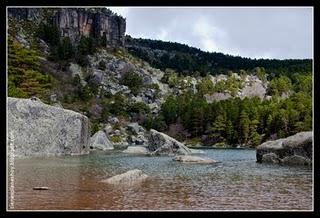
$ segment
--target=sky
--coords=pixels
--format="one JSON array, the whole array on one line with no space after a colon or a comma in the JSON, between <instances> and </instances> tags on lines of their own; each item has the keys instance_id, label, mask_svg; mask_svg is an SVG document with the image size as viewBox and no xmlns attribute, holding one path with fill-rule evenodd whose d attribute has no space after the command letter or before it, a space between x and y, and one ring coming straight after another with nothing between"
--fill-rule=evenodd
<instances>
[{"instance_id":1,"label":"sky","mask_svg":"<svg viewBox=\"0 0 320 218\"><path fill-rule=\"evenodd\" d=\"M300 7L285 7L253 8L237 7L233 8L227 7L190 7L162 8L158 7L154 8L148 7L108 7L114 12L126 18L126 34L136 38L144 38L183 43L193 47L197 47L204 51L215 52L221 52L225 54L254 58L298 59L313 58L313 11L311 7L302 8Z\"/></svg>"}]
</instances>

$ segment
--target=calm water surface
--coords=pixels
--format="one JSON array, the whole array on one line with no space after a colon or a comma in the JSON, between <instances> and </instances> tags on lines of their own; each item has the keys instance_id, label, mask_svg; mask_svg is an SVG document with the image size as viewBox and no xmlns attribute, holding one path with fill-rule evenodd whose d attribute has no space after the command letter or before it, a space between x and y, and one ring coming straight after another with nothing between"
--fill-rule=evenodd
<instances>
[{"instance_id":1,"label":"calm water surface","mask_svg":"<svg viewBox=\"0 0 320 218\"><path fill-rule=\"evenodd\" d=\"M172 157L155 157L133 156L117 152L92 154L83 156L22 159L15 161L15 184L14 207L18 210L141 210L312 210L312 169L303 167L290 167L256 164L255 150L232 150L214 149L212 150L205 150L206 154L200 154L222 162L215 165L204 165L188 164L172 161ZM133 169L140 169L151 178L140 185L131 187L117 187L100 182L104 179L127 171ZM36 186L48 186L51 190L32 190Z\"/></svg>"}]
</instances>

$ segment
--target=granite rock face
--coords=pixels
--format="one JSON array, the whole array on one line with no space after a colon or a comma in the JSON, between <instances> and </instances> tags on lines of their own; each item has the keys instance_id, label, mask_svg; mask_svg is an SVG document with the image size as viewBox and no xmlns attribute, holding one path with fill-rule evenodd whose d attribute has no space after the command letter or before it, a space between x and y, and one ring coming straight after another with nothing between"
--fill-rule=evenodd
<instances>
[{"instance_id":1,"label":"granite rock face","mask_svg":"<svg viewBox=\"0 0 320 218\"><path fill-rule=\"evenodd\" d=\"M169 136L161 132L159 132L151 128L150 132L148 149L153 153L151 154L160 155L173 155L177 154L184 155L190 154L192 153L189 148L187 148L184 144Z\"/></svg>"},{"instance_id":2,"label":"granite rock face","mask_svg":"<svg viewBox=\"0 0 320 218\"><path fill-rule=\"evenodd\" d=\"M312 137L313 131L309 131L307 132L301 132L286 138L280 139L273 141L268 141L258 146L256 150L256 154L257 162L262 163L278 163L286 165L311 165L312 161Z\"/></svg>"},{"instance_id":3,"label":"granite rock face","mask_svg":"<svg viewBox=\"0 0 320 218\"><path fill-rule=\"evenodd\" d=\"M37 8L8 8L8 13L9 17L14 17L21 20L26 20L36 22L34 23L39 24L41 20L42 16L42 11Z\"/></svg>"},{"instance_id":4,"label":"granite rock face","mask_svg":"<svg viewBox=\"0 0 320 218\"><path fill-rule=\"evenodd\" d=\"M21 99L8 97L8 132L9 140L15 145L15 156L18 157L44 156L65 155L78 155L88 153L89 129L88 118L82 114L69 110L44 104L38 98L28 99Z\"/></svg>"},{"instance_id":5,"label":"granite rock face","mask_svg":"<svg viewBox=\"0 0 320 218\"><path fill-rule=\"evenodd\" d=\"M115 47L116 46L124 46L126 23L125 18L115 15L112 11L105 8L64 8L54 9L32 8L9 8L8 15L17 19L30 21L38 24L42 21L50 20L59 30L62 37L69 37L71 41L74 45L78 43L82 37L88 37L90 36L97 40L103 40L107 46ZM48 15L47 11L50 11L50 15ZM44 19L45 17L50 19Z\"/></svg>"}]
</instances>

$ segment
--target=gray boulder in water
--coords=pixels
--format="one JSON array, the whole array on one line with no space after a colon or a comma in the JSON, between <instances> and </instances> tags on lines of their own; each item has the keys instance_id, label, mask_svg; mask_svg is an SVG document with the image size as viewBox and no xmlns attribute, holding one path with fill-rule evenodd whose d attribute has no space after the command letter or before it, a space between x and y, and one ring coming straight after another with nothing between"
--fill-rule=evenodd
<instances>
[{"instance_id":1,"label":"gray boulder in water","mask_svg":"<svg viewBox=\"0 0 320 218\"><path fill-rule=\"evenodd\" d=\"M146 147L140 146L129 146L126 150L122 151L123 153L132 154L139 154L144 155L149 153L149 152Z\"/></svg>"},{"instance_id":2,"label":"gray boulder in water","mask_svg":"<svg viewBox=\"0 0 320 218\"><path fill-rule=\"evenodd\" d=\"M131 185L135 185L140 183L148 179L148 175L144 174L141 170L137 169L133 169L135 170L130 170L122 174L117 175L101 181L101 182L110 184L115 185L122 185L126 186Z\"/></svg>"},{"instance_id":3,"label":"gray boulder in water","mask_svg":"<svg viewBox=\"0 0 320 218\"><path fill-rule=\"evenodd\" d=\"M176 156L173 160L178 161L184 163L191 163L204 164L208 164L219 163L219 161L215 161L215 160L209 158L193 156L189 155L178 155L180 156Z\"/></svg>"},{"instance_id":4,"label":"gray boulder in water","mask_svg":"<svg viewBox=\"0 0 320 218\"><path fill-rule=\"evenodd\" d=\"M90 148L92 149L105 150L109 150L114 148L112 144L109 140L107 136L104 132L100 130L93 135L90 140Z\"/></svg>"},{"instance_id":5,"label":"gray boulder in water","mask_svg":"<svg viewBox=\"0 0 320 218\"><path fill-rule=\"evenodd\" d=\"M184 144L169 136L161 132L159 132L151 128L150 132L148 149L153 153L151 154L160 155L172 155L176 154L185 155L190 154L193 152L188 148L184 145Z\"/></svg>"},{"instance_id":6,"label":"gray boulder in water","mask_svg":"<svg viewBox=\"0 0 320 218\"><path fill-rule=\"evenodd\" d=\"M301 132L286 138L279 139L274 141L268 141L260 145L256 149L256 154L257 162L261 163L266 162L272 162L276 163L277 162L281 164L288 165L311 165L312 161L312 137L313 131L309 131L307 132ZM273 157L270 157L272 153Z\"/></svg>"},{"instance_id":7,"label":"gray boulder in water","mask_svg":"<svg viewBox=\"0 0 320 218\"><path fill-rule=\"evenodd\" d=\"M8 143L12 143L14 145L16 157L46 156L61 155L76 155L88 153L89 127L87 117L79 113L61 108L48 105L43 103L38 99L21 99L8 97Z\"/></svg>"}]
</instances>

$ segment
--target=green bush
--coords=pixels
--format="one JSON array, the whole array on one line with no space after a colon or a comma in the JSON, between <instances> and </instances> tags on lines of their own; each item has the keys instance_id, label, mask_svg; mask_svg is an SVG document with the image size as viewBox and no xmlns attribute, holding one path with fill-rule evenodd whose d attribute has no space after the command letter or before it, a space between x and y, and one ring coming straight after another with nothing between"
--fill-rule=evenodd
<instances>
[{"instance_id":1,"label":"green bush","mask_svg":"<svg viewBox=\"0 0 320 218\"><path fill-rule=\"evenodd\" d=\"M132 72L128 72L122 77L121 84L124 85L128 86L133 94L135 95L139 94L140 91L143 86L143 81L142 77L137 74Z\"/></svg>"},{"instance_id":2,"label":"green bush","mask_svg":"<svg viewBox=\"0 0 320 218\"><path fill-rule=\"evenodd\" d=\"M107 69L106 68L106 65L104 61L102 60L101 60L98 65L98 69L103 70Z\"/></svg>"},{"instance_id":3,"label":"green bush","mask_svg":"<svg viewBox=\"0 0 320 218\"><path fill-rule=\"evenodd\" d=\"M127 111L130 113L141 113L145 114L150 113L150 109L149 106L142 102L137 102L130 104Z\"/></svg>"},{"instance_id":4,"label":"green bush","mask_svg":"<svg viewBox=\"0 0 320 218\"><path fill-rule=\"evenodd\" d=\"M36 30L35 35L35 36L40 38L47 42L48 43L52 46L54 46L58 45L59 41L60 35L59 31L56 25L42 23L41 22Z\"/></svg>"},{"instance_id":5,"label":"green bush","mask_svg":"<svg viewBox=\"0 0 320 218\"><path fill-rule=\"evenodd\" d=\"M112 143L118 143L122 141L120 136L114 135L113 136L112 135L110 139Z\"/></svg>"}]
</instances>

